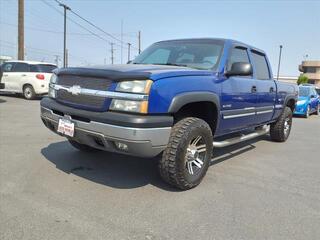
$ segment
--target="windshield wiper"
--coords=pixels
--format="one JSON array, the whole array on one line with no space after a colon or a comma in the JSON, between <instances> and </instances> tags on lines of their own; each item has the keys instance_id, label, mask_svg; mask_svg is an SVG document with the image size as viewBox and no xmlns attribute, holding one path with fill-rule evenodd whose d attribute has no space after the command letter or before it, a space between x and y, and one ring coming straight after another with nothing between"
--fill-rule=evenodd
<instances>
[{"instance_id":1,"label":"windshield wiper","mask_svg":"<svg viewBox=\"0 0 320 240\"><path fill-rule=\"evenodd\" d=\"M152 63L152 65L161 65L176 66L186 67L188 66L183 64L169 63Z\"/></svg>"}]
</instances>

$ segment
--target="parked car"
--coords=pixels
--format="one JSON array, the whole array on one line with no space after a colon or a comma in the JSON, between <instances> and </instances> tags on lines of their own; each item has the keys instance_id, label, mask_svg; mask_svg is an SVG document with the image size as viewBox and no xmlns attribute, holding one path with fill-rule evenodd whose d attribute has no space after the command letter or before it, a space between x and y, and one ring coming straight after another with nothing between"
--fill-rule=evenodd
<instances>
[{"instance_id":1,"label":"parked car","mask_svg":"<svg viewBox=\"0 0 320 240\"><path fill-rule=\"evenodd\" d=\"M320 99L318 94L314 85L299 85L299 96L298 101L295 108L294 114L297 115L302 115L306 117L307 118L313 113L319 115L320 105Z\"/></svg>"},{"instance_id":2,"label":"parked car","mask_svg":"<svg viewBox=\"0 0 320 240\"><path fill-rule=\"evenodd\" d=\"M18 93L22 93L26 99L34 99L38 95L48 94L48 87L49 81L51 77L53 69L57 68L57 66L53 64L49 63L29 61L8 61L3 63L1 68L2 74L1 82L5 85L3 91L10 92Z\"/></svg>"},{"instance_id":3,"label":"parked car","mask_svg":"<svg viewBox=\"0 0 320 240\"><path fill-rule=\"evenodd\" d=\"M292 124L292 116L298 93L298 86L280 82L274 80L269 62L264 51L237 41L221 39L186 39L157 42L144 51L130 64L98 67L56 69L51 79L48 96L41 100L41 117L45 125L54 132L66 137L72 146L82 151L102 150L143 157L153 157L162 154L159 164L160 174L165 181L181 189L189 189L198 185L205 175L210 164L213 148L226 146L256 137L270 132L271 139L278 142L285 142L289 136ZM245 130L252 132L237 137L227 138L230 133L240 132ZM219 140L223 135L226 139Z\"/></svg>"}]
</instances>

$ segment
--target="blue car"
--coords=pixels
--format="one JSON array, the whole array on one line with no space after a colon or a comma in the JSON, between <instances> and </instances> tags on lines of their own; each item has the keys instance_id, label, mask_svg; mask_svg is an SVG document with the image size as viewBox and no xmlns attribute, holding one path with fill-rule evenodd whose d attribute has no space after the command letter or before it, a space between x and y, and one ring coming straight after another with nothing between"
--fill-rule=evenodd
<instances>
[{"instance_id":1,"label":"blue car","mask_svg":"<svg viewBox=\"0 0 320 240\"><path fill-rule=\"evenodd\" d=\"M294 114L296 115L300 115L304 116L308 118L310 114L315 113L319 116L320 102L320 98L314 86L310 85L300 85L299 88L299 96L298 101L296 105Z\"/></svg>"}]
</instances>

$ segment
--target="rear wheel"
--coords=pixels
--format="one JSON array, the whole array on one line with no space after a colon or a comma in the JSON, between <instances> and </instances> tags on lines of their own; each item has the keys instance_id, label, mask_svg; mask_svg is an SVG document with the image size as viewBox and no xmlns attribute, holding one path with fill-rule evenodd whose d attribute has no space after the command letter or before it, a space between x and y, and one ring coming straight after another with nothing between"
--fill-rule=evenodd
<instances>
[{"instance_id":1,"label":"rear wheel","mask_svg":"<svg viewBox=\"0 0 320 240\"><path fill-rule=\"evenodd\" d=\"M36 94L33 87L30 85L28 85L24 87L23 90L23 94L25 99L30 100L34 99L36 96Z\"/></svg>"},{"instance_id":2,"label":"rear wheel","mask_svg":"<svg viewBox=\"0 0 320 240\"><path fill-rule=\"evenodd\" d=\"M86 152L95 152L100 151L100 150L89 146L84 144L82 144L70 139L68 139L69 143L75 148L81 151Z\"/></svg>"},{"instance_id":3,"label":"rear wheel","mask_svg":"<svg viewBox=\"0 0 320 240\"><path fill-rule=\"evenodd\" d=\"M279 142L285 142L289 136L290 134L292 123L292 112L291 108L287 107L286 106L284 110L276 122L271 124L270 127L270 135L272 140Z\"/></svg>"},{"instance_id":4,"label":"rear wheel","mask_svg":"<svg viewBox=\"0 0 320 240\"><path fill-rule=\"evenodd\" d=\"M208 124L204 121L197 118L189 117L183 119L174 125L167 148L164 152L162 158L159 162L159 169L161 177L168 183L180 189L185 190L192 188L198 185L205 175L210 164L213 147L212 142L213 142L213 138L211 130Z\"/></svg>"}]
</instances>

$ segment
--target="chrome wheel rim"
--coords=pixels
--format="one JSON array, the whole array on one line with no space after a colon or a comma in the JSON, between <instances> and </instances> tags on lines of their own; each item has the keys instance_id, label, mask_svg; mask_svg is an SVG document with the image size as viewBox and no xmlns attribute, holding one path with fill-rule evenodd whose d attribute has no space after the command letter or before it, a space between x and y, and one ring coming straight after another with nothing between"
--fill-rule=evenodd
<instances>
[{"instance_id":1,"label":"chrome wheel rim","mask_svg":"<svg viewBox=\"0 0 320 240\"><path fill-rule=\"evenodd\" d=\"M206 144L202 136L197 136L191 140L187 148L185 159L186 159L186 168L187 172L191 175L195 175L201 171L204 164L204 161L206 154L207 149Z\"/></svg>"},{"instance_id":2,"label":"chrome wheel rim","mask_svg":"<svg viewBox=\"0 0 320 240\"><path fill-rule=\"evenodd\" d=\"M30 98L32 94L32 93L30 88L26 88L25 91L25 96L26 98Z\"/></svg>"},{"instance_id":3,"label":"chrome wheel rim","mask_svg":"<svg viewBox=\"0 0 320 240\"><path fill-rule=\"evenodd\" d=\"M291 120L289 117L285 119L284 126L284 132L285 136L288 136L290 131L291 125Z\"/></svg>"}]
</instances>

